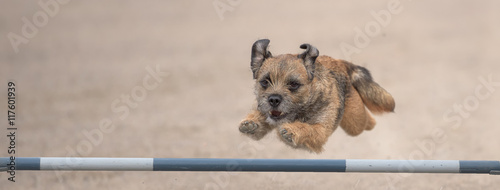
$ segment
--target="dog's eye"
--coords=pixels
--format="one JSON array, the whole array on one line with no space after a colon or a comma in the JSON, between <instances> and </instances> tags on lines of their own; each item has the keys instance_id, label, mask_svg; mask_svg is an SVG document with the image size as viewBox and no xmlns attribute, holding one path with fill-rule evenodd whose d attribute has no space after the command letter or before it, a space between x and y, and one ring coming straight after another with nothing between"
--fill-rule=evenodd
<instances>
[{"instance_id":1,"label":"dog's eye","mask_svg":"<svg viewBox=\"0 0 500 190\"><path fill-rule=\"evenodd\" d=\"M267 88L269 85L269 81L267 79L263 79L265 80L260 81L260 85L264 88Z\"/></svg>"},{"instance_id":2,"label":"dog's eye","mask_svg":"<svg viewBox=\"0 0 500 190\"><path fill-rule=\"evenodd\" d=\"M296 91L301 85L300 83L293 81L288 83L289 89L291 91Z\"/></svg>"}]
</instances>

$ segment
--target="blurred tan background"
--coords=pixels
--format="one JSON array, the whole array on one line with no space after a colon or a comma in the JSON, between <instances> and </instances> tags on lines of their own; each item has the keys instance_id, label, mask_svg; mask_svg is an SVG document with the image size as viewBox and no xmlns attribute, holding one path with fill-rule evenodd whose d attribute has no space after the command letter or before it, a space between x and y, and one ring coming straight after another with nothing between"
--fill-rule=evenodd
<instances>
[{"instance_id":1,"label":"blurred tan background","mask_svg":"<svg viewBox=\"0 0 500 190\"><path fill-rule=\"evenodd\" d=\"M58 1L2 1L0 8L0 99L1 115L0 156L7 156L6 101L7 81L15 81L17 86L17 156L28 157L70 156L115 157L219 158L389 159L455 159L500 160L500 125L498 120L500 103L500 22L499 1L433 1L427 0L327 1L211 1L71 1L44 9L39 3ZM353 138L338 130L331 136L324 152L318 155L286 147L273 132L259 143L239 134L238 125L254 103L252 74L249 67L251 44L260 38L270 38L272 54L300 53L300 43L310 43L318 48L321 54L348 60L368 68L377 81L396 98L396 113L376 117L378 124L374 130ZM497 189L500 185L500 177L485 175L317 173L137 172L39 172L17 171L16 183L7 182L8 173L0 173L0 189L265 189ZM158 66L163 75L157 80L147 80L158 86L146 88L142 81ZM340 44L349 44L360 49L349 57L343 52ZM397 8L382 24L371 12L382 13ZM23 36L24 18L33 24L37 31ZM98 126L108 118L115 127L104 133ZM17 54L11 42L12 33L24 38L23 43L17 45ZM136 96L128 104L122 100L122 96ZM368 41L362 41L358 30L368 35Z\"/></svg>"}]
</instances>

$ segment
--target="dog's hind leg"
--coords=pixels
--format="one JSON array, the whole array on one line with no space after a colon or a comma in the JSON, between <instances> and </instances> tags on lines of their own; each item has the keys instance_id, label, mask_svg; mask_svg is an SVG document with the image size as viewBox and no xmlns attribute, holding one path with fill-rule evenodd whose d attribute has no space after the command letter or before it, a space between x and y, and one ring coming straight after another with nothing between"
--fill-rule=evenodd
<instances>
[{"instance_id":1,"label":"dog's hind leg","mask_svg":"<svg viewBox=\"0 0 500 190\"><path fill-rule=\"evenodd\" d=\"M344 112L340 125L343 130L348 134L352 136L357 136L365 130L369 130L373 129L376 123L374 119L366 109L360 96L356 90L352 86L348 97L346 97L346 100Z\"/></svg>"}]
</instances>

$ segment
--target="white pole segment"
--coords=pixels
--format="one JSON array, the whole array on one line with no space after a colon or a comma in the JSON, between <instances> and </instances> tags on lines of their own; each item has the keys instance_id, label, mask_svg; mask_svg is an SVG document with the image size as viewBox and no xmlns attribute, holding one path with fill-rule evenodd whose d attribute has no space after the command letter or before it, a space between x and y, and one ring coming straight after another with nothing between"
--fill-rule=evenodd
<instances>
[{"instance_id":1,"label":"white pole segment","mask_svg":"<svg viewBox=\"0 0 500 190\"><path fill-rule=\"evenodd\" d=\"M377 172L416 173L459 173L460 169L459 160L372 160L366 159L362 160L358 159L346 159L346 172Z\"/></svg>"}]
</instances>

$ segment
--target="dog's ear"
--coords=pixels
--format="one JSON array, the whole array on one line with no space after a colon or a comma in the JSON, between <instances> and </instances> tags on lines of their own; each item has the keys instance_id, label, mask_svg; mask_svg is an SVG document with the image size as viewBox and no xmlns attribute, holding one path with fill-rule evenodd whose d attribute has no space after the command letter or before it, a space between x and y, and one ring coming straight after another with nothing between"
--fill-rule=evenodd
<instances>
[{"instance_id":1,"label":"dog's ear","mask_svg":"<svg viewBox=\"0 0 500 190\"><path fill-rule=\"evenodd\" d=\"M266 59L273 56L272 55L267 49L268 45L271 41L267 39L262 39L255 42L252 47L251 60L251 69L253 73L253 78L256 79L257 75L257 73L265 59Z\"/></svg>"},{"instance_id":2,"label":"dog's ear","mask_svg":"<svg viewBox=\"0 0 500 190\"><path fill-rule=\"evenodd\" d=\"M319 54L319 51L314 47L309 44L303 44L299 47L302 49L306 49L305 50L303 53L298 55L298 57L304 60L304 65L306 68L308 75L308 79L311 80L314 78L315 62L315 61Z\"/></svg>"}]
</instances>

